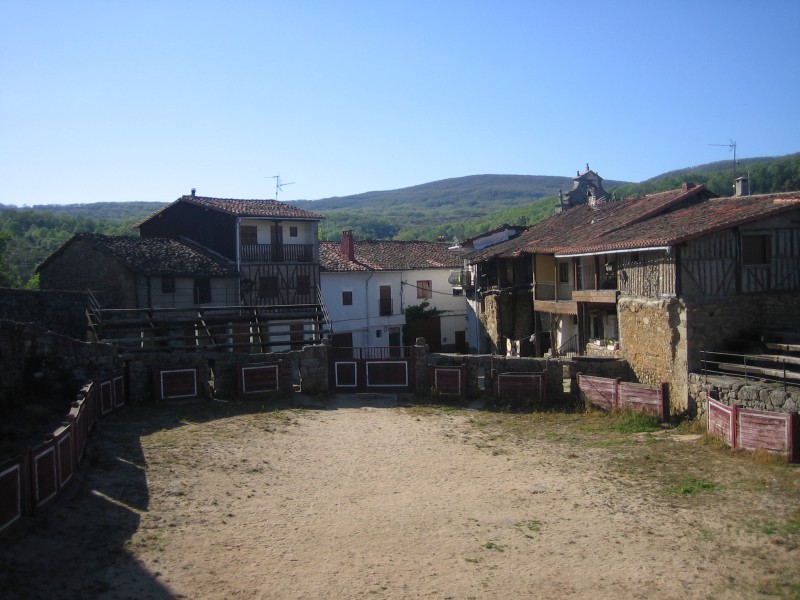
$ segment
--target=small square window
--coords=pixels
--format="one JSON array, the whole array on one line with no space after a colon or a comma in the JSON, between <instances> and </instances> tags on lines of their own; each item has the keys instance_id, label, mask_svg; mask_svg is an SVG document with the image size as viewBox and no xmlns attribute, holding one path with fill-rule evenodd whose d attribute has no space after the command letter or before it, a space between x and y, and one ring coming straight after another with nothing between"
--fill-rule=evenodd
<instances>
[{"instance_id":1,"label":"small square window","mask_svg":"<svg viewBox=\"0 0 800 600\"><path fill-rule=\"evenodd\" d=\"M290 226L289 229L289 236L292 237L298 237L298 227L296 226Z\"/></svg>"},{"instance_id":2,"label":"small square window","mask_svg":"<svg viewBox=\"0 0 800 600\"><path fill-rule=\"evenodd\" d=\"M352 291L343 291L342 294L342 305L344 306L348 306L353 304L353 295Z\"/></svg>"},{"instance_id":3,"label":"small square window","mask_svg":"<svg viewBox=\"0 0 800 600\"><path fill-rule=\"evenodd\" d=\"M432 298L432 280L417 280L417 298L425 298L427 299Z\"/></svg>"},{"instance_id":4,"label":"small square window","mask_svg":"<svg viewBox=\"0 0 800 600\"><path fill-rule=\"evenodd\" d=\"M162 293L167 294L171 294L175 293L175 278L170 276L165 276L161 278L162 287Z\"/></svg>"},{"instance_id":5,"label":"small square window","mask_svg":"<svg viewBox=\"0 0 800 600\"><path fill-rule=\"evenodd\" d=\"M770 252L771 240L769 235L742 235L742 264L746 266L763 265L770 265Z\"/></svg>"}]
</instances>

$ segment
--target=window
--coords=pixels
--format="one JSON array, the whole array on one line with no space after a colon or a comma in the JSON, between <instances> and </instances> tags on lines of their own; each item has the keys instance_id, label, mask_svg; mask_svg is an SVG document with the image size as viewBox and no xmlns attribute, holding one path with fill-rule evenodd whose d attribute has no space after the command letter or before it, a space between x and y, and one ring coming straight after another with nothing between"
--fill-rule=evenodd
<instances>
[{"instance_id":1,"label":"window","mask_svg":"<svg viewBox=\"0 0 800 600\"><path fill-rule=\"evenodd\" d=\"M379 316L391 316L393 313L393 306L391 294L391 286L381 285L379 289Z\"/></svg>"},{"instance_id":2,"label":"window","mask_svg":"<svg viewBox=\"0 0 800 600\"><path fill-rule=\"evenodd\" d=\"M257 245L257 226L242 225L240 228L240 241L241 245Z\"/></svg>"},{"instance_id":3,"label":"window","mask_svg":"<svg viewBox=\"0 0 800 600\"><path fill-rule=\"evenodd\" d=\"M342 305L344 306L348 306L353 304L353 295L352 291L343 291L342 294Z\"/></svg>"},{"instance_id":4,"label":"window","mask_svg":"<svg viewBox=\"0 0 800 600\"><path fill-rule=\"evenodd\" d=\"M292 237L298 237L298 230L297 226L290 226L289 229L289 236Z\"/></svg>"},{"instance_id":5,"label":"window","mask_svg":"<svg viewBox=\"0 0 800 600\"><path fill-rule=\"evenodd\" d=\"M763 265L769 265L771 261L770 252L771 240L769 235L742 235L742 264L746 266Z\"/></svg>"},{"instance_id":6,"label":"window","mask_svg":"<svg viewBox=\"0 0 800 600\"><path fill-rule=\"evenodd\" d=\"M175 287L175 278L170 276L163 276L161 280L162 293L167 294L171 294L175 293L176 288Z\"/></svg>"},{"instance_id":7,"label":"window","mask_svg":"<svg viewBox=\"0 0 800 600\"><path fill-rule=\"evenodd\" d=\"M416 282L417 290L417 298L432 298L432 280L419 280Z\"/></svg>"},{"instance_id":8,"label":"window","mask_svg":"<svg viewBox=\"0 0 800 600\"><path fill-rule=\"evenodd\" d=\"M463 288L458 287L454 287L453 289L452 287L452 292L453 296L462 296L463 294Z\"/></svg>"},{"instance_id":9,"label":"window","mask_svg":"<svg viewBox=\"0 0 800 600\"><path fill-rule=\"evenodd\" d=\"M211 281L207 278L199 278L195 280L194 284L195 304L211 303Z\"/></svg>"},{"instance_id":10,"label":"window","mask_svg":"<svg viewBox=\"0 0 800 600\"><path fill-rule=\"evenodd\" d=\"M569 283L569 263L563 262L558 263L558 279L559 283Z\"/></svg>"},{"instance_id":11,"label":"window","mask_svg":"<svg viewBox=\"0 0 800 600\"><path fill-rule=\"evenodd\" d=\"M278 277L276 276L259 276L258 283L258 298L275 298L279 296Z\"/></svg>"}]
</instances>

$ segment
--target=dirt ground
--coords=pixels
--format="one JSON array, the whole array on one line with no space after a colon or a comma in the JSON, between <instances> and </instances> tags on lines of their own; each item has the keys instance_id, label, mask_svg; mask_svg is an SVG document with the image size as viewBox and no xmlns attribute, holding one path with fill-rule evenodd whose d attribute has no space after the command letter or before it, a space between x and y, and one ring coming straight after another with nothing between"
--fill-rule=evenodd
<instances>
[{"instance_id":1,"label":"dirt ground","mask_svg":"<svg viewBox=\"0 0 800 600\"><path fill-rule=\"evenodd\" d=\"M5 598L454 598L800 598L800 472L797 467L732 453L679 430L626 433L605 415L507 415L464 409L402 406L394 398L342 397L324 401L298 400L277 410L271 405L207 402L167 406L131 406L103 421L91 442L91 457L67 495L0 541L0 595Z\"/></svg>"}]
</instances>

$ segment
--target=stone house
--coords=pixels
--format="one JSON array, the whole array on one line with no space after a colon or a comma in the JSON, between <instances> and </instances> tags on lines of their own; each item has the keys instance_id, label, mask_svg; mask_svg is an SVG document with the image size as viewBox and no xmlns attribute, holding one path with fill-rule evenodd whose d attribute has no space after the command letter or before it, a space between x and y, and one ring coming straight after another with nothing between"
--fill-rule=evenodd
<instances>
[{"instance_id":1,"label":"stone house","mask_svg":"<svg viewBox=\"0 0 800 600\"><path fill-rule=\"evenodd\" d=\"M460 287L455 287L448 281L453 270L460 270L462 258L444 243L415 241L363 241L354 239L351 231L344 231L340 242L320 242L321 284L323 298L332 322L334 347L395 347L403 345L406 309L427 302L430 308L437 308L442 314L413 325L423 328L405 332L411 344L417 336L425 337L431 351L467 352L466 299Z\"/></svg>"},{"instance_id":2,"label":"stone house","mask_svg":"<svg viewBox=\"0 0 800 600\"><path fill-rule=\"evenodd\" d=\"M699 367L700 350L717 350L743 334L778 328L798 330L800 318L800 193L790 193L716 198L703 187L686 184L681 189L618 201L595 198L583 205L573 207L535 225L516 238L468 257L482 275L481 293L486 310L481 317L495 338L530 335L530 354L588 354L599 340L602 345L613 342L614 354L627 360L638 382L653 384L668 382L673 412L688 408L687 387L688 373Z\"/></svg>"},{"instance_id":3,"label":"stone house","mask_svg":"<svg viewBox=\"0 0 800 600\"><path fill-rule=\"evenodd\" d=\"M195 247L172 239L132 237L79 233L66 242L37 267L41 290L91 291L107 309L187 308L198 306L225 306L237 303L239 278L234 265L228 261L207 254Z\"/></svg>"},{"instance_id":4,"label":"stone house","mask_svg":"<svg viewBox=\"0 0 800 600\"><path fill-rule=\"evenodd\" d=\"M469 347L469 352L473 354L488 353L492 351L492 342L482 321L479 317L481 299L475 292L477 283L479 280L477 266L469 261L466 257L476 252L509 240L515 237L526 230L526 226L513 226L504 224L496 228L459 242L450 248L464 257L463 266L460 271L453 271L449 280L454 287L460 287L467 298L467 324ZM511 353L511 348L506 348L507 352Z\"/></svg>"}]
</instances>

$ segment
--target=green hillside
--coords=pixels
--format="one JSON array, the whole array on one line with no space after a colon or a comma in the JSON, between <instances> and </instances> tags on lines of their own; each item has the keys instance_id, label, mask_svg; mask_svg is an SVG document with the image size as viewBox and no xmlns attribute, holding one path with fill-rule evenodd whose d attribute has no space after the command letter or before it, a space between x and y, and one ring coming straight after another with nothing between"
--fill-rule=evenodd
<instances>
[{"instance_id":1,"label":"green hillside","mask_svg":"<svg viewBox=\"0 0 800 600\"><path fill-rule=\"evenodd\" d=\"M290 204L324 215L319 231L322 239L337 240L343 230L351 229L358 239L434 240L441 235L450 240L469 238L503 224L529 225L552 215L559 191L572 189L572 177L509 175L475 175L438 181L396 190L368 192L350 196L294 201ZM0 205L0 285L18 285L28 282L35 267L75 233L92 232L113 235L137 235L133 225L165 206L167 202L104 202L91 204L43 205L26 208ZM673 189L688 181L706 184L709 189L721 196L731 195L734 174L732 161L721 161L665 173L637 184L615 181L604 181L605 188L619 198ZM752 193L800 190L800 153L782 157L742 159L737 162L737 176L750 175Z\"/></svg>"}]
</instances>

